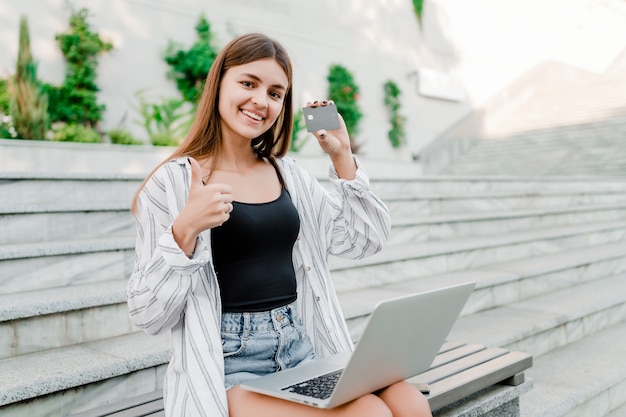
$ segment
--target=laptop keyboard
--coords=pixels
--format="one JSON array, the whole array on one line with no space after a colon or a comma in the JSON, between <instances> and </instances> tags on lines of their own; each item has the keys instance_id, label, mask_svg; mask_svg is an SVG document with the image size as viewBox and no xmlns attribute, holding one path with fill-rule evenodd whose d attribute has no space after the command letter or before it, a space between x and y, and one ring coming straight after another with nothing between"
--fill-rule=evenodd
<instances>
[{"instance_id":1,"label":"laptop keyboard","mask_svg":"<svg viewBox=\"0 0 626 417\"><path fill-rule=\"evenodd\" d=\"M341 370L335 372L301 382L281 389L282 390L320 399L325 399L330 397L343 371Z\"/></svg>"}]
</instances>

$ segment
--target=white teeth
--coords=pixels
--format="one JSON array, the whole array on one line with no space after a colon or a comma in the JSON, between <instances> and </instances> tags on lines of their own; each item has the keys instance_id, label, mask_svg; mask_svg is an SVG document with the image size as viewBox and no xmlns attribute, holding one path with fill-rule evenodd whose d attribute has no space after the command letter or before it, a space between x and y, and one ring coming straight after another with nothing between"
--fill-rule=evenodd
<instances>
[{"instance_id":1,"label":"white teeth","mask_svg":"<svg viewBox=\"0 0 626 417\"><path fill-rule=\"evenodd\" d=\"M255 114L251 112L244 110L242 110L243 113L248 116L254 119L260 121L264 119L258 115Z\"/></svg>"}]
</instances>

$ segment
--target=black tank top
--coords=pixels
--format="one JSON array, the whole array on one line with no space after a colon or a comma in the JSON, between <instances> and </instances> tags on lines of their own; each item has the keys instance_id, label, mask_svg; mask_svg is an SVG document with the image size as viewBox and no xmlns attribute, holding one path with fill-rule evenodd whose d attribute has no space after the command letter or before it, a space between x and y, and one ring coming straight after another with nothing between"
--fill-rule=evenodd
<instances>
[{"instance_id":1,"label":"black tank top","mask_svg":"<svg viewBox=\"0 0 626 417\"><path fill-rule=\"evenodd\" d=\"M211 242L214 266L219 284L222 303L222 312L244 312L265 311L288 304L296 300L296 281L292 258L293 246L299 233L300 223L298 214L291 200L277 166L272 162L278 174L282 189L280 196L276 200L266 203L249 203L233 202L234 208L229 219L221 226L211 230Z\"/></svg>"}]
</instances>

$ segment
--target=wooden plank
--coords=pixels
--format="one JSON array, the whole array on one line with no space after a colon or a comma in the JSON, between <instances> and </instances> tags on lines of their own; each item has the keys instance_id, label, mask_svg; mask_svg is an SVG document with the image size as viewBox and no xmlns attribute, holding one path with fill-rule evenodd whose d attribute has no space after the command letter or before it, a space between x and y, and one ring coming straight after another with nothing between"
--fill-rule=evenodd
<instances>
[{"instance_id":1,"label":"wooden plank","mask_svg":"<svg viewBox=\"0 0 626 417\"><path fill-rule=\"evenodd\" d=\"M508 351L500 348L489 348L474 353L442 366L432 368L427 371L410 379L419 382L424 382L430 384L450 377L458 373L492 360L508 353Z\"/></svg>"},{"instance_id":2,"label":"wooden plank","mask_svg":"<svg viewBox=\"0 0 626 417\"><path fill-rule=\"evenodd\" d=\"M121 411L114 413L109 415L109 417L143 417L153 415L153 414L164 410L164 406L163 399L161 398L150 402L138 405L134 407Z\"/></svg>"},{"instance_id":3,"label":"wooden plank","mask_svg":"<svg viewBox=\"0 0 626 417\"><path fill-rule=\"evenodd\" d=\"M517 375L532 366L532 355L522 352L511 352L465 370L434 383L430 384L431 393L427 396L432 410L436 410L513 376Z\"/></svg>"},{"instance_id":4,"label":"wooden plank","mask_svg":"<svg viewBox=\"0 0 626 417\"><path fill-rule=\"evenodd\" d=\"M445 341L438 353L440 353L438 354L444 353L450 350L456 349L462 346L466 345L466 343L451 341Z\"/></svg>"},{"instance_id":5,"label":"wooden plank","mask_svg":"<svg viewBox=\"0 0 626 417\"><path fill-rule=\"evenodd\" d=\"M440 352L434 360L432 364L429 369L433 369L447 364L451 362L456 361L462 358L486 349L485 345L473 344L469 344L467 345L462 345L444 352Z\"/></svg>"},{"instance_id":6,"label":"wooden plank","mask_svg":"<svg viewBox=\"0 0 626 417\"><path fill-rule=\"evenodd\" d=\"M162 400L162 390L157 390L152 392L127 399L116 402L79 413L73 415L70 417L104 417L122 411L131 409L137 406L155 401Z\"/></svg>"}]
</instances>

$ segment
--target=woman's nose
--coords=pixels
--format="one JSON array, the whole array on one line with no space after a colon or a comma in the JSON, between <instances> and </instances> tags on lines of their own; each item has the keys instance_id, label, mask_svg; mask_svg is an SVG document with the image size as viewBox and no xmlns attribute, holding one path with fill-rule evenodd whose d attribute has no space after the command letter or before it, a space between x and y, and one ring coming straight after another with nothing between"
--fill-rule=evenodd
<instances>
[{"instance_id":1,"label":"woman's nose","mask_svg":"<svg viewBox=\"0 0 626 417\"><path fill-rule=\"evenodd\" d=\"M258 91L253 94L251 98L251 102L256 105L264 108L265 107L267 106L267 97L265 93L266 92L262 92Z\"/></svg>"}]
</instances>

